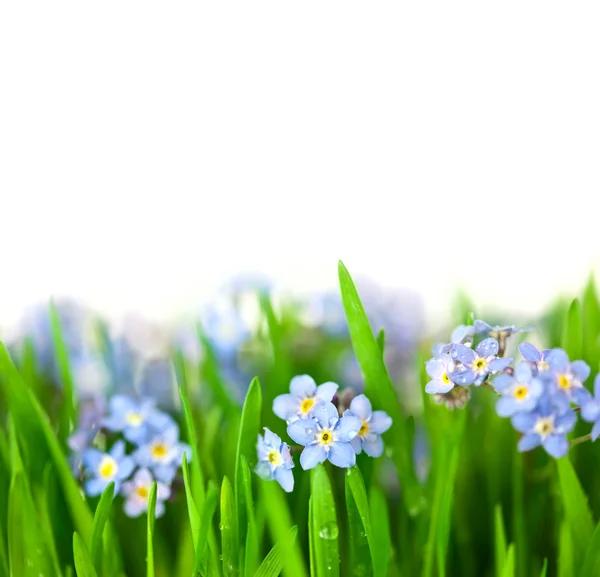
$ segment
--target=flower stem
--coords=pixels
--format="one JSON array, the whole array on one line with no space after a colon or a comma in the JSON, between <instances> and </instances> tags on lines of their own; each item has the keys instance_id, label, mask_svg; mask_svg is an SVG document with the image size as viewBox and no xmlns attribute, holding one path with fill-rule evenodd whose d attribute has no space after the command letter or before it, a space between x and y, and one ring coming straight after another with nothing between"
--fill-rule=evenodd
<instances>
[{"instance_id":1,"label":"flower stem","mask_svg":"<svg viewBox=\"0 0 600 577\"><path fill-rule=\"evenodd\" d=\"M576 445L580 444L589 440L591 440L591 434L587 434L577 438L570 441L570 446L572 447Z\"/></svg>"}]
</instances>

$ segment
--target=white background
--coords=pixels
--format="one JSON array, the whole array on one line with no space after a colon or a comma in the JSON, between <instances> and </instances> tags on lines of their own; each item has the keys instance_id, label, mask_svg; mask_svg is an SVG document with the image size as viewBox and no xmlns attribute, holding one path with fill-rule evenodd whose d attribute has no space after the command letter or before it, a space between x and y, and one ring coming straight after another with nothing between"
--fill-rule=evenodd
<instances>
[{"instance_id":1,"label":"white background","mask_svg":"<svg viewBox=\"0 0 600 577\"><path fill-rule=\"evenodd\" d=\"M578 290L600 256L598 194L600 182L600 22L598 4L543 2L278 2L155 3L149 2L3 3L0 9L0 324L14 321L24 305L51 295L74 294L113 316L133 309L160 320L197 307L227 276L239 270L260 269L274 276L283 286L303 291L336 286L337 258L342 258L353 273L367 273L388 284L413 288L421 293L433 320L451 303L455 287L464 286L479 304L536 312L558 292Z\"/></svg>"}]
</instances>

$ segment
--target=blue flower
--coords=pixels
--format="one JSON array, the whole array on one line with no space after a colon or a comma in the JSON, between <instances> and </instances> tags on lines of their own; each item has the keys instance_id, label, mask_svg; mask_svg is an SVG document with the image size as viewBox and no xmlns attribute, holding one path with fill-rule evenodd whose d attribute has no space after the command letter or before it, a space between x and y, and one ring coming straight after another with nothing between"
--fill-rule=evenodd
<instances>
[{"instance_id":1,"label":"blue flower","mask_svg":"<svg viewBox=\"0 0 600 577\"><path fill-rule=\"evenodd\" d=\"M90 448L85 450L82 455L82 461L85 468L86 472L91 478L85 481L84 486L85 492L91 496L97 496L101 494L111 481L115 483L115 494L119 492L121 482L128 478L133 471L135 464L133 459L129 456L125 456L125 443L120 440L116 442L108 453L104 453L96 449Z\"/></svg>"},{"instance_id":2,"label":"blue flower","mask_svg":"<svg viewBox=\"0 0 600 577\"><path fill-rule=\"evenodd\" d=\"M514 325L505 326L495 325L493 327L487 323L481 320L474 320L474 330L476 334L484 334L497 340L505 339L513 334L530 331L532 327L519 328Z\"/></svg>"},{"instance_id":3,"label":"blue flower","mask_svg":"<svg viewBox=\"0 0 600 577\"><path fill-rule=\"evenodd\" d=\"M106 411L106 404L103 397L97 396L83 402L79 405L78 428L68 437L67 442L72 451L77 453L82 451L91 445L99 430L102 419Z\"/></svg>"},{"instance_id":4,"label":"blue flower","mask_svg":"<svg viewBox=\"0 0 600 577\"><path fill-rule=\"evenodd\" d=\"M132 479L124 483L121 490L122 495L125 497L124 510L125 514L129 517L137 517L148 510L148 503L152 485L155 480L150 471L145 468L137 470ZM168 499L171 494L171 490L169 486L157 480L157 490L155 510L155 515L157 518L163 515L165 510L164 501Z\"/></svg>"},{"instance_id":5,"label":"blue flower","mask_svg":"<svg viewBox=\"0 0 600 577\"><path fill-rule=\"evenodd\" d=\"M250 338L251 334L249 328L237 309L229 302L225 307L215 303L213 307L208 309L204 317L204 321L203 325L206 336L219 360L230 359L236 356L242 344Z\"/></svg>"},{"instance_id":6,"label":"blue flower","mask_svg":"<svg viewBox=\"0 0 600 577\"><path fill-rule=\"evenodd\" d=\"M565 351L557 348L552 350L548 355L547 359L550 370L543 375L551 384L551 391L554 395L557 401L562 404L563 408L567 408L572 401L578 404L586 402L591 397L589 393L582 383L589 377L590 371L590 367L583 361L579 360L570 362L568 357Z\"/></svg>"},{"instance_id":7,"label":"blue flower","mask_svg":"<svg viewBox=\"0 0 600 577\"><path fill-rule=\"evenodd\" d=\"M498 342L492 338L488 338L484 340L473 350L462 344L454 345L451 354L454 359L461 362L462 366L457 368L455 372L448 376L457 384L463 385L472 384L479 386L483 382L490 373L501 371L510 365L512 358L497 358Z\"/></svg>"},{"instance_id":8,"label":"blue flower","mask_svg":"<svg viewBox=\"0 0 600 577\"><path fill-rule=\"evenodd\" d=\"M519 345L519 350L524 358L525 358L538 373L549 371L550 367L547 361L547 357L552 351L548 349L540 351L532 344L528 342L524 342Z\"/></svg>"},{"instance_id":9,"label":"blue flower","mask_svg":"<svg viewBox=\"0 0 600 577\"><path fill-rule=\"evenodd\" d=\"M329 460L333 465L343 468L348 468L354 466L356 462L356 454L350 443L358 433L361 427L361 420L353 415L345 415L340 419L336 407L331 403L321 403L314 409L314 418L308 419L298 419L288 425L287 434L296 442L305 446L300 458L300 464L304 470L312 469L319 463Z\"/></svg>"},{"instance_id":10,"label":"blue flower","mask_svg":"<svg viewBox=\"0 0 600 577\"><path fill-rule=\"evenodd\" d=\"M511 420L514 427L517 431L524 433L518 444L518 450L522 452L531 450L541 444L548 454L555 458L563 457L568 452L569 446L566 434L574 428L577 418L575 412L570 409L563 411L552 401L551 397L544 395L541 399L537 409L529 413L521 412L514 415Z\"/></svg>"},{"instance_id":11,"label":"blue flower","mask_svg":"<svg viewBox=\"0 0 600 577\"><path fill-rule=\"evenodd\" d=\"M168 484L171 484L176 475L181 463L183 455L185 452L188 462L191 458L191 448L186 444L179 442L179 428L174 424L165 430L155 432L149 436L149 441L145 444L139 447L133 454L136 463L141 467L150 469L158 481Z\"/></svg>"},{"instance_id":12,"label":"blue flower","mask_svg":"<svg viewBox=\"0 0 600 577\"><path fill-rule=\"evenodd\" d=\"M356 454L360 454L364 450L366 454L372 457L379 457L383 454L384 446L380 435L389 429L392 424L392 419L383 411L372 411L372 406L370 401L365 395L361 394L354 398L351 403L349 410L345 411L344 417L353 415L359 418L362 423L357 435L350 442Z\"/></svg>"},{"instance_id":13,"label":"blue flower","mask_svg":"<svg viewBox=\"0 0 600 577\"><path fill-rule=\"evenodd\" d=\"M496 377L493 384L496 389L502 396L497 402L496 406L496 410L499 416L504 417L510 417L519 412L528 412L534 409L544 389L542 382L534 378L531 366L527 362L522 362L517 365L514 376L504 373Z\"/></svg>"},{"instance_id":14,"label":"blue flower","mask_svg":"<svg viewBox=\"0 0 600 577\"><path fill-rule=\"evenodd\" d=\"M264 438L259 435L257 445L258 463L254 471L264 480L276 480L286 492L292 492L294 485L294 478L291 469L295 466L291 457L289 445L282 441L280 437L265 427Z\"/></svg>"},{"instance_id":15,"label":"blue flower","mask_svg":"<svg viewBox=\"0 0 600 577\"><path fill-rule=\"evenodd\" d=\"M474 327L470 325L458 325L453 331L451 335L450 343L446 344L436 344L433 348L433 353L435 357L437 357L445 353L449 353L455 344L465 344L469 347L472 342L472 340L474 333Z\"/></svg>"},{"instance_id":16,"label":"blue flower","mask_svg":"<svg viewBox=\"0 0 600 577\"><path fill-rule=\"evenodd\" d=\"M595 379L594 384L594 396L583 403L581 409L581 415L584 420L591 423L594 423L591 433L591 438L594 442L600 435L600 374L598 374Z\"/></svg>"},{"instance_id":17,"label":"blue flower","mask_svg":"<svg viewBox=\"0 0 600 577\"><path fill-rule=\"evenodd\" d=\"M275 415L289 423L297 419L304 419L312 417L315 409L319 404L331 402L338 388L337 383L329 382L317 386L313 378L308 375L302 375L293 377L290 384L290 394L285 394L277 396L273 402L273 411Z\"/></svg>"},{"instance_id":18,"label":"blue flower","mask_svg":"<svg viewBox=\"0 0 600 577\"><path fill-rule=\"evenodd\" d=\"M103 419L101 425L112 432L123 432L124 437L129 441L138 445L145 442L151 430L161 431L173 426L174 422L170 416L157 410L153 399L144 399L138 402L124 395L114 395L109 402L109 416Z\"/></svg>"},{"instance_id":19,"label":"blue flower","mask_svg":"<svg viewBox=\"0 0 600 577\"><path fill-rule=\"evenodd\" d=\"M448 392L454 388L455 384L450 377L455 371L455 364L449 353L444 353L437 357L429 360L426 365L426 372L433 379L426 384L425 391L429 394L443 394Z\"/></svg>"}]
</instances>

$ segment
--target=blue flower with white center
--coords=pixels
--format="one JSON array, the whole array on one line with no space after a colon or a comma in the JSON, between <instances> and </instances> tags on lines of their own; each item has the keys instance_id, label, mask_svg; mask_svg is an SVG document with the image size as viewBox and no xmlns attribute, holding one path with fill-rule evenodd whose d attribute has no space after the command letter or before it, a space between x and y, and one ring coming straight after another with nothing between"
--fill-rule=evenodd
<instances>
[{"instance_id":1,"label":"blue flower with white center","mask_svg":"<svg viewBox=\"0 0 600 577\"><path fill-rule=\"evenodd\" d=\"M318 386L312 377L308 375L303 375L292 378L290 385L290 394L285 394L277 396L273 402L273 411L275 415L289 423L297 419L306 419L312 417L315 409L319 404L331 402L338 388L338 384L331 382L327 382Z\"/></svg>"},{"instance_id":2,"label":"blue flower with white center","mask_svg":"<svg viewBox=\"0 0 600 577\"><path fill-rule=\"evenodd\" d=\"M156 480L148 469L144 468L137 470L132 479L124 483L121 490L122 495L125 497L124 510L125 514L129 517L137 517L148 511L148 504L153 482ZM171 494L171 490L169 486L157 480L157 490L155 510L155 517L160 517L164 514L165 508L164 501L168 499Z\"/></svg>"},{"instance_id":3,"label":"blue flower with white center","mask_svg":"<svg viewBox=\"0 0 600 577\"><path fill-rule=\"evenodd\" d=\"M449 376L451 380L460 385L473 384L478 387L486 378L488 374L501 371L510 365L512 358L498 358L498 342L492 338L487 338L480 343L474 350L462 344L458 344L453 347L451 354L453 359L462 363L462 366Z\"/></svg>"},{"instance_id":4,"label":"blue flower with white center","mask_svg":"<svg viewBox=\"0 0 600 577\"><path fill-rule=\"evenodd\" d=\"M543 377L551 383L551 391L562 407L566 409L571 402L581 404L589 400L590 394L582 384L589 376L590 372L590 368L584 361L580 360L570 362L568 356L564 350L558 348L552 350L547 357L548 364L550 370L543 374Z\"/></svg>"},{"instance_id":5,"label":"blue flower with white center","mask_svg":"<svg viewBox=\"0 0 600 577\"><path fill-rule=\"evenodd\" d=\"M82 460L86 473L91 477L84 484L84 490L90 496L99 496L111 482L115 482L115 495L120 489L121 482L128 478L131 474L135 466L134 460L125 454L125 443L120 440L116 442L108 453L104 453L96 449L90 448L82 452Z\"/></svg>"},{"instance_id":6,"label":"blue flower with white center","mask_svg":"<svg viewBox=\"0 0 600 577\"><path fill-rule=\"evenodd\" d=\"M581 405L581 416L586 421L594 424L591 433L591 438L594 442L600 435L600 374L598 374L595 379L594 384L594 396L590 398Z\"/></svg>"},{"instance_id":7,"label":"blue flower with white center","mask_svg":"<svg viewBox=\"0 0 600 577\"><path fill-rule=\"evenodd\" d=\"M517 365L513 376L505 373L496 377L493 384L496 389L502 396L497 402L496 406L496 410L499 416L504 417L510 417L519 412L528 412L534 409L544 389L542 382L533 376L533 372L531 366L526 362L522 362Z\"/></svg>"},{"instance_id":8,"label":"blue flower with white center","mask_svg":"<svg viewBox=\"0 0 600 577\"><path fill-rule=\"evenodd\" d=\"M519 345L519 350L524 358L525 358L538 373L542 373L549 370L550 366L547 360L548 356L552 351L548 349L540 351L532 344L528 342L524 342Z\"/></svg>"},{"instance_id":9,"label":"blue flower with white center","mask_svg":"<svg viewBox=\"0 0 600 577\"><path fill-rule=\"evenodd\" d=\"M426 365L426 372L433 379L426 384L425 391L429 394L443 394L448 392L456 385L450 377L455 371L455 364L450 354L444 353L437 357L429 360Z\"/></svg>"},{"instance_id":10,"label":"blue flower with white center","mask_svg":"<svg viewBox=\"0 0 600 577\"><path fill-rule=\"evenodd\" d=\"M290 452L290 448L288 444L282 441L280 437L265 427L264 437L259 435L257 445L258 463L254 471L264 480L276 480L286 492L292 492L294 485L294 479L292 471L294 464Z\"/></svg>"},{"instance_id":11,"label":"blue flower with white center","mask_svg":"<svg viewBox=\"0 0 600 577\"><path fill-rule=\"evenodd\" d=\"M570 445L565 435L574 428L577 418L575 412L570 409L561 412L549 396L542 396L537 409L532 412L523 412L517 413L512 417L511 422L517 431L524 433L518 444L518 450L522 452L531 450L541 444L548 454L555 458L560 458L567 454Z\"/></svg>"},{"instance_id":12,"label":"blue flower with white center","mask_svg":"<svg viewBox=\"0 0 600 577\"><path fill-rule=\"evenodd\" d=\"M516 327L515 325L503 326L498 325L492 326L481 320L474 320L474 330L476 334L484 334L497 340L505 339L513 334L530 331L532 327L520 328Z\"/></svg>"},{"instance_id":13,"label":"blue flower with white center","mask_svg":"<svg viewBox=\"0 0 600 577\"><path fill-rule=\"evenodd\" d=\"M129 441L138 445L144 443L151 430L162 431L174 425L173 419L168 415L156 409L153 399L144 399L138 402L124 395L114 395L109 402L109 416L101 421L102 426L112 432L123 432L124 437Z\"/></svg>"},{"instance_id":14,"label":"blue flower with white center","mask_svg":"<svg viewBox=\"0 0 600 577\"><path fill-rule=\"evenodd\" d=\"M359 418L353 415L345 415L340 418L336 407L331 403L324 403L318 405L314 410L314 418L308 419L299 419L289 424L287 430L289 436L296 442L305 446L300 458L300 464L304 470L313 469L317 464L328 460L337 467L346 468L354 466L356 462L356 454L350 443L358 433L361 427L361 422Z\"/></svg>"},{"instance_id":15,"label":"blue flower with white center","mask_svg":"<svg viewBox=\"0 0 600 577\"><path fill-rule=\"evenodd\" d=\"M192 457L191 449L187 444L179 442L179 428L175 424L165 430L161 431L157 431L150 435L147 443L141 446L133 453L133 457L138 465L141 467L150 469L158 481L168 484L171 484L176 475L181 464L184 452L189 463Z\"/></svg>"},{"instance_id":16,"label":"blue flower with white center","mask_svg":"<svg viewBox=\"0 0 600 577\"><path fill-rule=\"evenodd\" d=\"M435 357L440 356L445 353L449 353L455 344L463 344L470 346L472 342L474 333L474 327L470 325L458 325L453 331L451 335L450 343L446 344L436 344L433 348L433 353Z\"/></svg>"},{"instance_id":17,"label":"blue flower with white center","mask_svg":"<svg viewBox=\"0 0 600 577\"><path fill-rule=\"evenodd\" d=\"M345 411L344 417L353 415L359 418L361 422L361 426L356 436L352 439L350 443L357 455L363 451L371 457L379 457L383 454L384 446L380 435L387 431L392 425L392 419L382 410L372 411L372 405L368 398L363 394L357 396L352 400L349 410Z\"/></svg>"}]
</instances>

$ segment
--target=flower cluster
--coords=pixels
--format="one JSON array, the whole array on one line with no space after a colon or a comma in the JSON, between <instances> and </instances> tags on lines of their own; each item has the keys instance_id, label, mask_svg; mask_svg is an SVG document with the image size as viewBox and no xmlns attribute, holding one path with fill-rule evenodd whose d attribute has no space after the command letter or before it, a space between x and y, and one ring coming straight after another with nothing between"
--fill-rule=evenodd
<instances>
[{"instance_id":1,"label":"flower cluster","mask_svg":"<svg viewBox=\"0 0 600 577\"><path fill-rule=\"evenodd\" d=\"M566 435L574 429L579 410L583 419L594 424L590 437L593 441L600 436L600 375L596 378L594 396L585 388L584 383L590 375L590 367L582 360L571 361L565 351L559 348L539 351L532 343L524 342L518 348L524 360L512 367L513 358L503 357L507 339L513 334L527 329L519 329L514 326L493 327L482 321L475 321L473 326L460 326L452 333L451 343L434 346L434 357L427 362L426 370L431 379L424 390L449 407L463 406L470 396L468 385L480 386L484 383L499 395L496 405L496 412L501 417L510 418L514 428L523 434L518 444L519 451L527 451L541 445L549 455L559 459L568 452L569 444ZM473 345L477 337L483 338L473 349Z\"/></svg>"},{"instance_id":2,"label":"flower cluster","mask_svg":"<svg viewBox=\"0 0 600 577\"><path fill-rule=\"evenodd\" d=\"M179 440L179 427L172 417L156 408L151 399L134 400L124 395L115 395L109 400L107 412L102 411L103 407L99 406L96 411L87 410L85 422L80 423L80 428L70 437L69 444L77 455L83 468L84 490L90 496L99 496L112 481L115 486L115 495L119 493L125 497L124 512L131 517L137 517L147 510L152 483L157 482L156 517L164 513L164 503L171 495L171 486L178 473L184 452L191 460L191 449ZM92 446L100 431L108 441L118 435L108 450L104 451Z\"/></svg>"},{"instance_id":3,"label":"flower cluster","mask_svg":"<svg viewBox=\"0 0 600 577\"><path fill-rule=\"evenodd\" d=\"M274 414L287 422L287 432L293 441L304 447L300 456L301 467L306 471L327 460L337 467L346 468L356 465L356 455L363 451L372 458L383 455L384 445L380 435L391 427L392 419L383 411L373 411L370 401L362 394L353 398L348 409L342 411L332 402L340 399L337 383L328 382L317 386L313 378L305 374L292 378L289 393L274 398L273 407ZM294 479L291 470L294 466L289 445L265 427L265 435L258 437L258 464L255 471L264 480L276 480L287 493L293 491Z\"/></svg>"}]
</instances>

